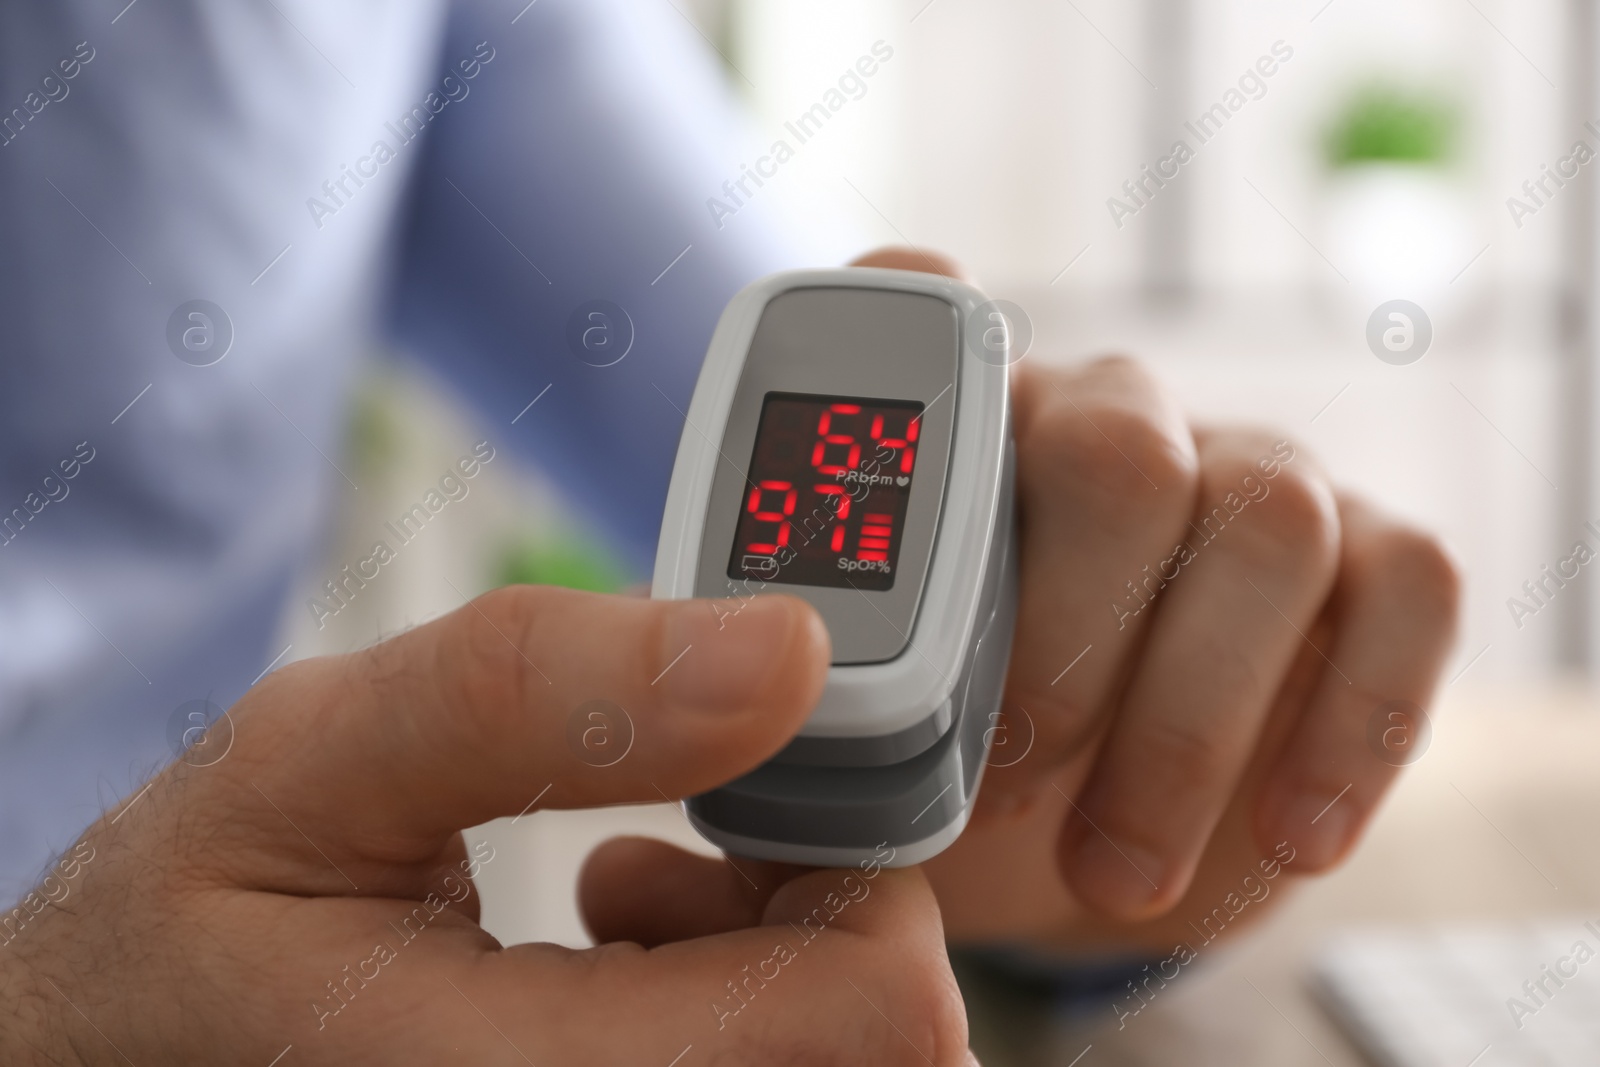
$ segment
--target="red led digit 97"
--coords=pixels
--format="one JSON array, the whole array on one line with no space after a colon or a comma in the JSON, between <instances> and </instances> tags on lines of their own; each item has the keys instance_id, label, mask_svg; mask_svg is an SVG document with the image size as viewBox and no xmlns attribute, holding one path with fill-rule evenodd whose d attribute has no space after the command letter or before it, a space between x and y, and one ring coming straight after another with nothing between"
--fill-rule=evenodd
<instances>
[{"instance_id":1,"label":"red led digit 97","mask_svg":"<svg viewBox=\"0 0 1600 1067\"><path fill-rule=\"evenodd\" d=\"M914 469L922 406L919 402L770 393L765 398L747 477L747 486L727 572L729 577L797 584L887 590L893 586Z\"/></svg>"}]
</instances>

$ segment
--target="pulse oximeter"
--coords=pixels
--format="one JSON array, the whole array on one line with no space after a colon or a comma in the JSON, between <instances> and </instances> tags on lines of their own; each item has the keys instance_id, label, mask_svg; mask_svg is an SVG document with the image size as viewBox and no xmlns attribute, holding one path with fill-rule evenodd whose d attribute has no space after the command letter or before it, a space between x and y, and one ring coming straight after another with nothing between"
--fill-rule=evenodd
<instances>
[{"instance_id":1,"label":"pulse oximeter","mask_svg":"<svg viewBox=\"0 0 1600 1067\"><path fill-rule=\"evenodd\" d=\"M783 272L757 281L732 298L715 329L681 436L663 521L651 594L657 598L740 598L781 593L804 598L819 612L831 635L833 660L820 701L797 736L768 762L734 781L684 802L688 819L704 837L730 854L821 866L852 866L892 846L895 867L924 861L954 842L968 821L998 717L1015 618L1014 458L1008 397L1009 324L975 288L950 278L896 270L855 269Z\"/></svg>"}]
</instances>

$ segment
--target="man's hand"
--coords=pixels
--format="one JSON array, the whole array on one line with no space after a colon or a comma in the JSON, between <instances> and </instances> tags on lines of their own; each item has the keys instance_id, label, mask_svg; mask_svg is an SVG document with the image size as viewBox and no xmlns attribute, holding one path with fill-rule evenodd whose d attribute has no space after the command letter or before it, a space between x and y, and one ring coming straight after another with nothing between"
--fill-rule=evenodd
<instances>
[{"instance_id":1,"label":"man's hand","mask_svg":"<svg viewBox=\"0 0 1600 1067\"><path fill-rule=\"evenodd\" d=\"M1234 426L1193 426L1152 377L1127 359L1109 359L1070 369L1023 363L1013 369L1020 522L1020 606L998 748L991 757L973 823L956 845L927 865L952 939L1030 937L1080 946L1093 940L1171 947L1169 933L1224 902L1265 857L1294 857L1283 869L1299 874L1327 871L1351 850L1403 762L1403 746L1373 746L1372 721L1395 710L1377 733L1416 732L1453 642L1461 580L1440 544L1335 487L1307 451L1276 433ZM886 250L857 261L862 265L958 274L949 261L908 250Z\"/></svg>"},{"instance_id":2,"label":"man's hand","mask_svg":"<svg viewBox=\"0 0 1600 1067\"><path fill-rule=\"evenodd\" d=\"M359 653L292 664L266 679L231 709L233 748L211 767L178 763L93 827L0 935L0 1061L9 1064L499 1064L856 1062L957 1065L968 1061L964 1012L946 961L937 907L921 873L880 868L794 873L767 867L720 899L703 894L692 918L666 910L616 916L602 851L586 876L585 903L595 926L640 940L577 952L545 944L503 948L481 928L470 876L494 859L486 845L466 846L459 829L532 809L653 801L702 791L760 764L797 731L821 692L829 657L827 635L815 613L793 598L765 598L722 620L705 602L663 603L515 586L489 594L446 617Z\"/></svg>"}]
</instances>

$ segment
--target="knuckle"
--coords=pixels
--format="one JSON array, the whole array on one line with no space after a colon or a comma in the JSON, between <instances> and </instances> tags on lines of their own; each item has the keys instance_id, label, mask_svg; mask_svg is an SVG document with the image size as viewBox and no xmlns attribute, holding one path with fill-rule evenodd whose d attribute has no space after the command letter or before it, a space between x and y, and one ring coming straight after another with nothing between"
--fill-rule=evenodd
<instances>
[{"instance_id":1,"label":"knuckle","mask_svg":"<svg viewBox=\"0 0 1600 1067\"><path fill-rule=\"evenodd\" d=\"M1174 490L1186 499L1197 481L1197 467L1191 445L1177 435L1158 410L1084 399L1052 405L1031 423L1019 445L1019 460L1035 479L1056 483L1063 475L1078 479L1113 499L1129 496L1142 501L1150 494L1152 482L1159 491Z\"/></svg>"},{"instance_id":2,"label":"knuckle","mask_svg":"<svg viewBox=\"0 0 1600 1067\"><path fill-rule=\"evenodd\" d=\"M530 653L538 647L540 636L550 632L552 619L562 615L562 603L569 591L545 586L509 585L492 591L478 598L468 610L469 633L480 658L488 658L499 667L523 674L533 674Z\"/></svg>"},{"instance_id":3,"label":"knuckle","mask_svg":"<svg viewBox=\"0 0 1600 1067\"><path fill-rule=\"evenodd\" d=\"M1444 620L1453 620L1458 613L1463 593L1464 577L1462 566L1453 553L1434 534L1411 527L1394 527L1381 534L1367 552L1371 577L1416 609L1430 609Z\"/></svg>"},{"instance_id":4,"label":"knuckle","mask_svg":"<svg viewBox=\"0 0 1600 1067\"><path fill-rule=\"evenodd\" d=\"M1084 381L1122 388L1132 388L1142 392L1157 393L1161 388L1159 382L1142 362L1124 353L1112 352L1099 355L1090 360L1079 369L1078 373Z\"/></svg>"},{"instance_id":5,"label":"knuckle","mask_svg":"<svg viewBox=\"0 0 1600 1067\"><path fill-rule=\"evenodd\" d=\"M1179 795L1192 796L1224 779L1232 770L1237 758L1225 731L1196 719L1157 718L1146 725L1139 740L1142 765L1158 768L1168 790ZM1259 690L1259 684L1252 674L1247 686Z\"/></svg>"},{"instance_id":6,"label":"knuckle","mask_svg":"<svg viewBox=\"0 0 1600 1067\"><path fill-rule=\"evenodd\" d=\"M1280 561L1296 569L1314 566L1322 570L1331 570L1338 553L1340 526L1335 498L1331 487L1319 476L1308 471L1283 468L1270 484L1255 476L1253 466L1229 472L1227 496L1237 495L1239 486L1258 485L1266 487L1265 494L1250 503L1252 514L1242 528L1252 536L1253 547L1264 553L1267 562Z\"/></svg>"},{"instance_id":7,"label":"knuckle","mask_svg":"<svg viewBox=\"0 0 1600 1067\"><path fill-rule=\"evenodd\" d=\"M238 707L244 709L258 703L268 707L280 703L290 695L317 691L318 683L327 672L324 666L328 658L319 657L288 662L272 671L253 686L247 695L241 698Z\"/></svg>"},{"instance_id":8,"label":"knuckle","mask_svg":"<svg viewBox=\"0 0 1600 1067\"><path fill-rule=\"evenodd\" d=\"M415 663L415 652L395 667L403 676L414 679L418 672L431 668L442 684L447 703L460 726L480 729L492 734L510 710L531 707L547 686L535 665L537 634L547 629L550 613L559 611L558 590L529 586L507 586L482 595L458 613L459 624L446 628L446 638L433 646L434 663Z\"/></svg>"},{"instance_id":9,"label":"knuckle","mask_svg":"<svg viewBox=\"0 0 1600 1067\"><path fill-rule=\"evenodd\" d=\"M1035 684L1008 691L1002 705L1002 716L997 725L1006 732L995 736L1004 737L1006 744L1028 745L1032 765L1053 767L1070 759L1084 749L1097 734L1102 717L1097 706L1070 693L1058 694L1050 690L1047 672L1041 670Z\"/></svg>"},{"instance_id":10,"label":"knuckle","mask_svg":"<svg viewBox=\"0 0 1600 1067\"><path fill-rule=\"evenodd\" d=\"M318 656L286 662L277 667L254 684L238 702L240 707L259 702L268 705L281 702L287 695L315 691L330 673L329 665L338 662L339 656Z\"/></svg>"},{"instance_id":11,"label":"knuckle","mask_svg":"<svg viewBox=\"0 0 1600 1067\"><path fill-rule=\"evenodd\" d=\"M312 739L324 736L343 709L359 699L362 689L357 671L350 667L351 657L315 657L284 664L254 685L228 712L236 730L260 717L271 717L271 729L254 732L255 741L251 746L240 746L229 763L253 766L262 762L273 763ZM374 649L356 655L370 655Z\"/></svg>"}]
</instances>

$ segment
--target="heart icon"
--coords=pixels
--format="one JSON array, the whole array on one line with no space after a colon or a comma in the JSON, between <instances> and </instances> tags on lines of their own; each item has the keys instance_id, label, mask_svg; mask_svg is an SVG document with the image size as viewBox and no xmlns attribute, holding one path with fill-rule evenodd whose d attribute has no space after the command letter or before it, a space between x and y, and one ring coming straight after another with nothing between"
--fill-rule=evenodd
<instances>
[{"instance_id":1,"label":"heart icon","mask_svg":"<svg viewBox=\"0 0 1600 1067\"><path fill-rule=\"evenodd\" d=\"M904 476L896 477L896 484L900 487L904 487L908 485L910 480L909 477Z\"/></svg>"}]
</instances>

